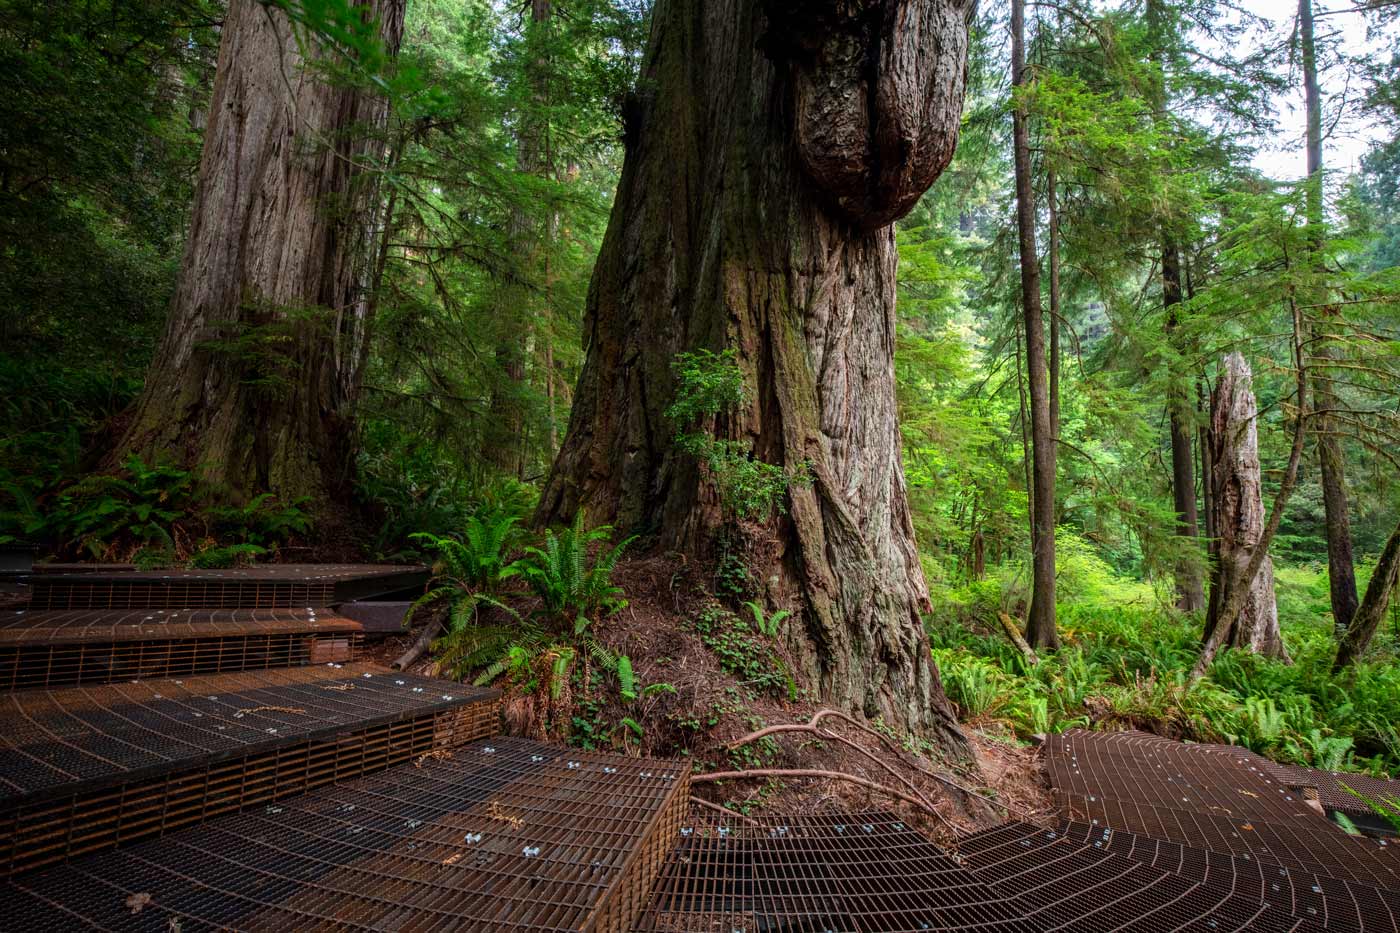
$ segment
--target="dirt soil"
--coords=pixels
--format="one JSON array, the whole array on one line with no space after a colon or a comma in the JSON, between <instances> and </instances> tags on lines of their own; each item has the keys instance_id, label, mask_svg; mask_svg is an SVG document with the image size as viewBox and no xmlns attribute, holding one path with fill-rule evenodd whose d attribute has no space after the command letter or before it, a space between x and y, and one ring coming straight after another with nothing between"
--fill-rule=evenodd
<instances>
[{"instance_id":1,"label":"dirt soil","mask_svg":"<svg viewBox=\"0 0 1400 933\"><path fill-rule=\"evenodd\" d=\"M812 734L783 734L738 749L730 744L762 727L807 722L823 706L803 690L794 701L785 692L755 690L722 668L721 659L694 629L695 614L714 602L705 580L679 558L648 557L623 561L613 576L627 593L628 605L593 628L607 650L630 657L639 686L664 683L675 689L624 702L610 679L585 696L567 688L558 699L505 682L505 728L508 733L548 740L580 742L579 721L587 721L593 730L587 745L623 754L690 759L695 774L760 769L810 769L853 775L928 801L936 812L847 781L831 778L757 777L692 785L695 797L744 812L812 812L830 809L888 809L947 845L963 834L1012 817L1050 823L1051 805L1037 750L965 726L974 760L951 762L932 748L873 723L876 734L828 719L822 725L875 756ZM406 635L369 646L369 658L390 664L411 640ZM410 668L417 673L441 675L431 662L421 661ZM625 717L640 725L641 735L619 725ZM697 806L697 820L719 815ZM524 599L513 603L522 614L530 608ZM773 648L780 664L785 652L779 644Z\"/></svg>"}]
</instances>

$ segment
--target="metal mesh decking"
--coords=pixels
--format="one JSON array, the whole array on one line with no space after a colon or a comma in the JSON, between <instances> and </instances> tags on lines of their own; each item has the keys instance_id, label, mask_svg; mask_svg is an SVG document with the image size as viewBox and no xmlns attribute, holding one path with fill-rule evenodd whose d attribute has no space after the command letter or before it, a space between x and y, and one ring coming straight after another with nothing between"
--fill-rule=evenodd
<instances>
[{"instance_id":1,"label":"metal mesh decking","mask_svg":"<svg viewBox=\"0 0 1400 933\"><path fill-rule=\"evenodd\" d=\"M1032 931L1042 929L1023 919L1019 910L917 832L886 812L798 817L763 817L754 824L685 827L636 930L648 933L791 931L859 933L937 930Z\"/></svg>"},{"instance_id":2,"label":"metal mesh decking","mask_svg":"<svg viewBox=\"0 0 1400 933\"><path fill-rule=\"evenodd\" d=\"M1371 885L1288 869L1254 858L1234 856L1147 837L1122 830L1072 823L1061 826L1060 833L1076 846L1113 853L1190 880L1266 902L1301 918L1326 925L1327 929L1360 933L1397 933L1400 929L1400 892L1387 891Z\"/></svg>"},{"instance_id":3,"label":"metal mesh decking","mask_svg":"<svg viewBox=\"0 0 1400 933\"><path fill-rule=\"evenodd\" d=\"M245 670L353 661L362 639L361 626L328 610L302 609L188 610L146 609L142 610L69 610L0 612L0 690Z\"/></svg>"},{"instance_id":4,"label":"metal mesh decking","mask_svg":"<svg viewBox=\"0 0 1400 933\"><path fill-rule=\"evenodd\" d=\"M231 608L316 608L420 586L427 580L428 570L422 566L284 564L222 570L179 570L35 575L32 579L31 609Z\"/></svg>"},{"instance_id":5,"label":"metal mesh decking","mask_svg":"<svg viewBox=\"0 0 1400 933\"><path fill-rule=\"evenodd\" d=\"M1002 894L1012 897L1039 930L1110 931L1259 931L1263 933L1300 933L1324 929L1317 922L1292 915L1282 902L1267 902L1236 889L1231 880L1222 877L1209 882L1192 880L1113 853L1084 840L1068 838L1058 831L1012 822L961 841L958 851L976 875Z\"/></svg>"},{"instance_id":6,"label":"metal mesh decking","mask_svg":"<svg viewBox=\"0 0 1400 933\"><path fill-rule=\"evenodd\" d=\"M1388 890L1400 890L1400 847L1373 840L1347 836L1304 802L1296 788L1281 785L1272 770L1251 765L1247 759L1212 748L1188 745L1137 733L1104 734L1073 731L1054 738L1047 745L1048 770L1057 801L1066 820L1135 833L1206 850L1259 860L1287 870L1364 883Z\"/></svg>"},{"instance_id":7,"label":"metal mesh decking","mask_svg":"<svg viewBox=\"0 0 1400 933\"><path fill-rule=\"evenodd\" d=\"M22 691L2 698L7 726L0 738L0 821L7 847L0 854L0 870L16 871L171 828L222 812L364 773L491 733L497 727L498 693L389 672L367 665L323 666L250 673L228 674L52 691Z\"/></svg>"},{"instance_id":8,"label":"metal mesh decking","mask_svg":"<svg viewBox=\"0 0 1400 933\"><path fill-rule=\"evenodd\" d=\"M496 738L459 747L450 758L407 765L145 842L15 878L0 899L0 915L13 930L69 929L90 924L108 930L331 930L614 931L628 928L679 829L686 801L687 771L675 764L584 753L517 739Z\"/></svg>"}]
</instances>

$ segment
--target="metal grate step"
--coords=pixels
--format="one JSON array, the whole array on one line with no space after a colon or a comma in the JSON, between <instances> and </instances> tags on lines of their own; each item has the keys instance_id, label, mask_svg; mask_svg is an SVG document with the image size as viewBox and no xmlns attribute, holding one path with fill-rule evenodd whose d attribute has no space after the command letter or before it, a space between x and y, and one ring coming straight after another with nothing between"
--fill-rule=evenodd
<instances>
[{"instance_id":1,"label":"metal grate step","mask_svg":"<svg viewBox=\"0 0 1400 933\"><path fill-rule=\"evenodd\" d=\"M1038 931L1011 899L992 890L951 857L890 813L877 812L795 817L762 817L754 821L686 826L635 929L647 933L728 933L732 931L865 931L893 933L933 930Z\"/></svg>"},{"instance_id":2,"label":"metal grate step","mask_svg":"<svg viewBox=\"0 0 1400 933\"><path fill-rule=\"evenodd\" d=\"M1012 897L1039 930L1128 931L1147 933L1170 930L1217 931L1258 931L1262 933L1299 933L1324 929L1318 923L1292 915L1282 903L1267 902L1234 889L1229 883L1209 884L1188 879L1094 846L1090 841L1071 839L1056 831L1013 821L961 841L958 852L977 877L1008 897Z\"/></svg>"},{"instance_id":3,"label":"metal grate step","mask_svg":"<svg viewBox=\"0 0 1400 933\"><path fill-rule=\"evenodd\" d=\"M1298 789L1282 783L1278 769L1257 766L1246 756L1222 753L1220 747L1189 745L1138 733L1092 733L1075 730L1053 738L1046 745L1047 768L1055 799L1064 820L1138 834L1219 853L1260 860L1286 870L1362 883L1388 890L1400 890L1400 845L1350 836L1305 803Z\"/></svg>"},{"instance_id":4,"label":"metal grate step","mask_svg":"<svg viewBox=\"0 0 1400 933\"><path fill-rule=\"evenodd\" d=\"M428 580L428 569L422 566L283 564L221 570L178 570L36 574L31 580L31 609L250 608L319 608L342 602L368 598L422 586Z\"/></svg>"},{"instance_id":5,"label":"metal grate step","mask_svg":"<svg viewBox=\"0 0 1400 933\"><path fill-rule=\"evenodd\" d=\"M187 610L144 609L140 610L65 610L0 612L0 691L158 677L168 677L353 661L363 640L361 625L328 610L300 609Z\"/></svg>"},{"instance_id":6,"label":"metal grate step","mask_svg":"<svg viewBox=\"0 0 1400 933\"><path fill-rule=\"evenodd\" d=\"M688 772L678 764L587 753L517 739L497 738L471 743L443 755L215 820L204 825L14 878L0 896L0 913L14 929L66 929L89 925L108 930L461 930L620 931L630 928L675 838L687 802Z\"/></svg>"},{"instance_id":7,"label":"metal grate step","mask_svg":"<svg viewBox=\"0 0 1400 933\"><path fill-rule=\"evenodd\" d=\"M0 733L0 871L15 872L64 859L331 782L368 773L495 732L498 716L499 692L389 672L368 664L294 668L53 690L20 691L0 698L4 728Z\"/></svg>"}]
</instances>

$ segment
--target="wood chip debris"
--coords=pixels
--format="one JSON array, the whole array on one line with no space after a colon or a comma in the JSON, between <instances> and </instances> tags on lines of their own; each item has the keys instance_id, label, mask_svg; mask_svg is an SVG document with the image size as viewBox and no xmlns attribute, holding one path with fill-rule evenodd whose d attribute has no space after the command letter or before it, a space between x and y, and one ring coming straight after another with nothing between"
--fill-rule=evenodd
<instances>
[{"instance_id":1,"label":"wood chip debris","mask_svg":"<svg viewBox=\"0 0 1400 933\"><path fill-rule=\"evenodd\" d=\"M498 801L492 800L488 806L487 817L494 821L506 823L515 829L523 828L525 824L523 818L504 809Z\"/></svg>"}]
</instances>

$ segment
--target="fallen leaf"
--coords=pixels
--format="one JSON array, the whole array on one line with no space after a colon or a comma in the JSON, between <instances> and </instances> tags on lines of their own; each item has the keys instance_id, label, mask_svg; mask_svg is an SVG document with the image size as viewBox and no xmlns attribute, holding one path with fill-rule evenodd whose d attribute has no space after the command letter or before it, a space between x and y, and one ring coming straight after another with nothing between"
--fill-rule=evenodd
<instances>
[{"instance_id":1,"label":"fallen leaf","mask_svg":"<svg viewBox=\"0 0 1400 933\"><path fill-rule=\"evenodd\" d=\"M139 893L135 893L126 898L125 904L130 910L131 914L137 914L152 901L151 894L144 892Z\"/></svg>"},{"instance_id":2,"label":"fallen leaf","mask_svg":"<svg viewBox=\"0 0 1400 933\"><path fill-rule=\"evenodd\" d=\"M461 858L461 853L455 853L443 861L441 865L450 866L456 864Z\"/></svg>"}]
</instances>

